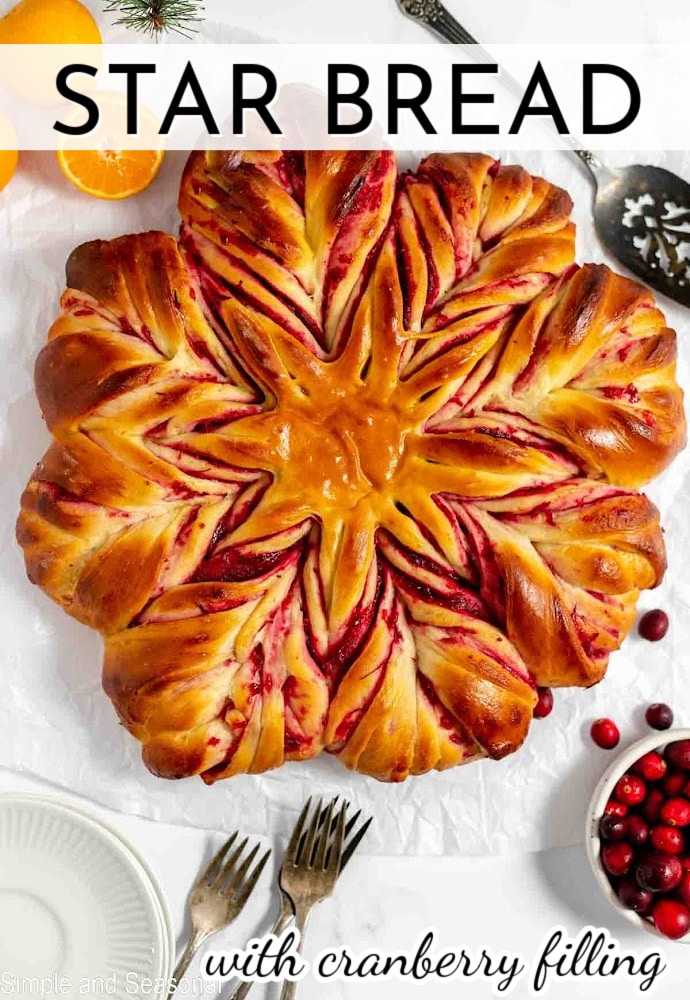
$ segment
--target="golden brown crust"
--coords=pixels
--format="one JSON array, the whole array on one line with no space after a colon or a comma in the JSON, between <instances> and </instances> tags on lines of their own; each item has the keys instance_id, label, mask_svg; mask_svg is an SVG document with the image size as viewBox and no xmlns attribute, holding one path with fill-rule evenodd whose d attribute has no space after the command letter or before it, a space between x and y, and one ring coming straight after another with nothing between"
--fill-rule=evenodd
<instances>
[{"instance_id":1,"label":"golden brown crust","mask_svg":"<svg viewBox=\"0 0 690 1000\"><path fill-rule=\"evenodd\" d=\"M657 510L632 488L655 476L685 443L682 398L675 381L675 338L644 288L597 265L574 268L569 195L521 169L481 155L435 155L401 178L389 152L354 153L193 153L180 188L181 237L150 233L80 246L70 257L63 309L36 364L36 392L54 440L23 495L18 530L30 577L70 613L105 636L104 685L126 727L142 742L148 768L166 778L200 774L209 782L330 751L349 767L391 782L487 755L497 759L517 749L527 734L538 685L589 685L599 680L630 627L639 590L659 583L666 564Z\"/></svg>"}]
</instances>

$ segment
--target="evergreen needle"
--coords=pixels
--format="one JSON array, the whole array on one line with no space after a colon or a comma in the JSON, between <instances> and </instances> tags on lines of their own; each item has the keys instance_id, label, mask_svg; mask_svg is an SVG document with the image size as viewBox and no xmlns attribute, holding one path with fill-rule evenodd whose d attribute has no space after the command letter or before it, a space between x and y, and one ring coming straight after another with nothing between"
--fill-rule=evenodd
<instances>
[{"instance_id":1,"label":"evergreen needle","mask_svg":"<svg viewBox=\"0 0 690 1000\"><path fill-rule=\"evenodd\" d=\"M173 31L189 38L191 33L197 30L193 24L203 21L203 8L199 0L109 0L105 8L106 13L116 13L120 15L114 23L156 37L167 31Z\"/></svg>"}]
</instances>

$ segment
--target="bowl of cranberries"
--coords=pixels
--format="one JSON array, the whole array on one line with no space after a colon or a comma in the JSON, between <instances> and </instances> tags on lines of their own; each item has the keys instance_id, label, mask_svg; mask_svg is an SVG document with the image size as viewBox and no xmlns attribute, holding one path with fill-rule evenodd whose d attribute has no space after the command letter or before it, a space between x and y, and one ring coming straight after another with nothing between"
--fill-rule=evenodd
<instances>
[{"instance_id":1,"label":"bowl of cranberries","mask_svg":"<svg viewBox=\"0 0 690 1000\"><path fill-rule=\"evenodd\" d=\"M593 871L606 896L619 912L636 925L666 938L690 944L690 729L673 729L664 734L657 732L637 742L616 758L603 776L592 798L587 819L587 850Z\"/></svg>"}]
</instances>

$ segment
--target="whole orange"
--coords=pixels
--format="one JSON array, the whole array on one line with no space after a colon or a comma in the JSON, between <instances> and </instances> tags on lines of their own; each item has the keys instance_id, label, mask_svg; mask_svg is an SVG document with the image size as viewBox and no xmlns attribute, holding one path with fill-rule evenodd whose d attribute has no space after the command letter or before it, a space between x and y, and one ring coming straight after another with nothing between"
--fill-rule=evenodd
<instances>
[{"instance_id":1,"label":"whole orange","mask_svg":"<svg viewBox=\"0 0 690 1000\"><path fill-rule=\"evenodd\" d=\"M18 153L16 147L17 140L15 131L9 119L0 111L0 145L4 147L12 147L0 149L0 191L5 187L13 175L16 169L18 161Z\"/></svg>"},{"instance_id":2,"label":"whole orange","mask_svg":"<svg viewBox=\"0 0 690 1000\"><path fill-rule=\"evenodd\" d=\"M0 45L100 45L102 41L99 29L89 10L77 0L22 0L0 19ZM52 56L45 50L16 49L16 57L10 49L6 49L0 61L0 85L13 94L34 105L53 106L62 100L55 87L55 77L65 62L75 61L84 62L84 56L71 59L60 49ZM88 61L98 63L98 57L92 57Z\"/></svg>"},{"instance_id":3,"label":"whole orange","mask_svg":"<svg viewBox=\"0 0 690 1000\"><path fill-rule=\"evenodd\" d=\"M18 161L18 152L15 150L0 150L0 191L5 187L13 175L16 169Z\"/></svg>"},{"instance_id":4,"label":"whole orange","mask_svg":"<svg viewBox=\"0 0 690 1000\"><path fill-rule=\"evenodd\" d=\"M101 44L102 40L98 27L89 10L77 0L22 0L0 19L0 44Z\"/></svg>"}]
</instances>

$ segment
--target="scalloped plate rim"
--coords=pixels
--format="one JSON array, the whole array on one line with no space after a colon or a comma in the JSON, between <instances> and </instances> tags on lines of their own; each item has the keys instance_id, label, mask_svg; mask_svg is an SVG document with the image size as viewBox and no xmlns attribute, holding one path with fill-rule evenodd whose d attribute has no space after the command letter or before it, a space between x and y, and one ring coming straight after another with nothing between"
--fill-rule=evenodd
<instances>
[{"instance_id":1,"label":"scalloped plate rim","mask_svg":"<svg viewBox=\"0 0 690 1000\"><path fill-rule=\"evenodd\" d=\"M0 792L0 811L13 806L31 806L54 813L61 813L67 820L91 831L101 838L122 858L129 861L147 895L158 924L159 936L156 952L161 966L158 974L167 981L171 978L176 954L176 941L169 906L159 882L148 863L136 847L117 828L102 820L88 805L76 804L57 795L46 795L28 792Z\"/></svg>"}]
</instances>

